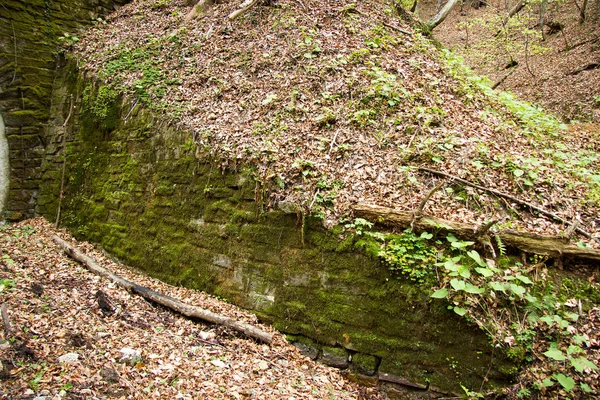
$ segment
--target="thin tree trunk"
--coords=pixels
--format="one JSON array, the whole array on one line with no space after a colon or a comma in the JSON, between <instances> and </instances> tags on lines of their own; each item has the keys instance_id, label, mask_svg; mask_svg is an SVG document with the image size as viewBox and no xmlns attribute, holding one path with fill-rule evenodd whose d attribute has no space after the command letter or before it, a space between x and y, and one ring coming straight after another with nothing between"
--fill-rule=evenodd
<instances>
[{"instance_id":1,"label":"thin tree trunk","mask_svg":"<svg viewBox=\"0 0 600 400\"><path fill-rule=\"evenodd\" d=\"M448 1L441 10L428 21L425 25L430 29L428 30L432 30L445 20L453 8L458 2L460 0L448 0Z\"/></svg>"},{"instance_id":2,"label":"thin tree trunk","mask_svg":"<svg viewBox=\"0 0 600 400\"><path fill-rule=\"evenodd\" d=\"M588 3L588 0L583 0L583 3L580 9L579 8L580 14L579 24L583 24L585 22L586 18L586 11Z\"/></svg>"},{"instance_id":3,"label":"thin tree trunk","mask_svg":"<svg viewBox=\"0 0 600 400\"><path fill-rule=\"evenodd\" d=\"M540 29L542 36L542 40L546 39L544 31L545 21L546 12L547 8L548 0L543 0L540 4L539 16L538 27Z\"/></svg>"}]
</instances>

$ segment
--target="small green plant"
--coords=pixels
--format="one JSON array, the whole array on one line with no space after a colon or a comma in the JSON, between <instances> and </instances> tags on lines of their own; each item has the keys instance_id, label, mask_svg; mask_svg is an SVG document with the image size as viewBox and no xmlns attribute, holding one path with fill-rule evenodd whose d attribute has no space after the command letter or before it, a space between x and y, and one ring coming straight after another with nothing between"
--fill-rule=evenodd
<instances>
[{"instance_id":1,"label":"small green plant","mask_svg":"<svg viewBox=\"0 0 600 400\"><path fill-rule=\"evenodd\" d=\"M5 290L13 290L15 287L15 283L13 280L9 279L0 279L0 293L4 291ZM4 257L6 256L3 256L3 260L4 262Z\"/></svg>"}]
</instances>

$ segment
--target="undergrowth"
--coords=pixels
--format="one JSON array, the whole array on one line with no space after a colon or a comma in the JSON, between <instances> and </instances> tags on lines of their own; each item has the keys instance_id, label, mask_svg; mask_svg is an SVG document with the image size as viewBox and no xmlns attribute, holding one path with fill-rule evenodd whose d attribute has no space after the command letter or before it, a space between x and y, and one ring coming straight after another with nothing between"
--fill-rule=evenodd
<instances>
[{"instance_id":1,"label":"undergrowth","mask_svg":"<svg viewBox=\"0 0 600 400\"><path fill-rule=\"evenodd\" d=\"M424 232L419 235L407 230L398 235L372 231L372 222L358 218L344 226L357 236L357 245L378 256L399 279L406 279L431 290L432 301L446 301L449 310L477 325L486 332L493 346L500 348L522 368L515 395L522 398L527 393L546 397L565 396L579 398L598 395L598 385L594 377L598 367L594 361L591 339L586 327L589 310L596 305L598 299L587 294L598 290L597 285L587 282L576 283L566 278L558 279L549 272L545 258L532 256L527 264L513 256L506 254L506 249L499 236L494 239L497 257L485 257L475 242L458 239L451 233L444 234ZM464 387L466 396L472 398L485 397L483 393ZM588 291L583 286L591 286Z\"/></svg>"}]
</instances>

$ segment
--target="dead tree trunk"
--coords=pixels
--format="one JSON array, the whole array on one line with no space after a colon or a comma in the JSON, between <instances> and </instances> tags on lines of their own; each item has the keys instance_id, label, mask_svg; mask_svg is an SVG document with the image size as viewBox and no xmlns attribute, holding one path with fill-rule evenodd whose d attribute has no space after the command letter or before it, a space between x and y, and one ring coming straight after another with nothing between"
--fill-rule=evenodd
<instances>
[{"instance_id":1,"label":"dead tree trunk","mask_svg":"<svg viewBox=\"0 0 600 400\"><path fill-rule=\"evenodd\" d=\"M178 313L190 318L197 318L212 323L229 327L246 335L266 343L271 343L273 339L273 334L252 326L248 324L242 323L232 318L211 312L196 306L189 305L169 296L164 295L155 291L126 280L102 267L91 258L81 252L59 237L53 235L53 240L63 249L65 253L82 264L89 270L94 273L108 279L117 285L148 300L166 307Z\"/></svg>"}]
</instances>

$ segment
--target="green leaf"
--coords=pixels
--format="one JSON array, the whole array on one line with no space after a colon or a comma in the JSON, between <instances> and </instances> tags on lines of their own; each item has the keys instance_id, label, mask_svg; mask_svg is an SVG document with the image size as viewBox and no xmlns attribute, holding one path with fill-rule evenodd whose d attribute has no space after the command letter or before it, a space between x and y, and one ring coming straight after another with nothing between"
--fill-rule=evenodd
<instances>
[{"instance_id":1,"label":"green leaf","mask_svg":"<svg viewBox=\"0 0 600 400\"><path fill-rule=\"evenodd\" d=\"M469 279L471 275L469 267L465 265L461 265L458 270L459 273L461 277Z\"/></svg>"},{"instance_id":2,"label":"green leaf","mask_svg":"<svg viewBox=\"0 0 600 400\"><path fill-rule=\"evenodd\" d=\"M483 267L487 267L487 265L481 258L479 254L476 250L472 250L468 252L467 251L467 255L475 261L479 266Z\"/></svg>"},{"instance_id":3,"label":"green leaf","mask_svg":"<svg viewBox=\"0 0 600 400\"><path fill-rule=\"evenodd\" d=\"M446 288L442 288L440 289L439 289L430 296L430 297L439 299L444 298L449 294L448 290Z\"/></svg>"},{"instance_id":4,"label":"green leaf","mask_svg":"<svg viewBox=\"0 0 600 400\"><path fill-rule=\"evenodd\" d=\"M568 392L569 392L573 389L575 385L575 381L570 377L563 374L556 374L552 376L563 386L563 388Z\"/></svg>"},{"instance_id":5,"label":"green leaf","mask_svg":"<svg viewBox=\"0 0 600 400\"><path fill-rule=\"evenodd\" d=\"M570 312L565 312L564 315L567 318L575 322L579 319L579 314Z\"/></svg>"},{"instance_id":6,"label":"green leaf","mask_svg":"<svg viewBox=\"0 0 600 400\"><path fill-rule=\"evenodd\" d=\"M519 275L515 278L526 284L533 284L533 283L527 276Z\"/></svg>"},{"instance_id":7,"label":"green leaf","mask_svg":"<svg viewBox=\"0 0 600 400\"><path fill-rule=\"evenodd\" d=\"M496 291L506 292L507 287L504 283L495 281L491 282L490 281L488 285L495 291Z\"/></svg>"},{"instance_id":8,"label":"green leaf","mask_svg":"<svg viewBox=\"0 0 600 400\"><path fill-rule=\"evenodd\" d=\"M556 348L551 348L551 349L543 353L546 357L550 358L557 361L561 361L566 360L566 357L562 351Z\"/></svg>"},{"instance_id":9,"label":"green leaf","mask_svg":"<svg viewBox=\"0 0 600 400\"><path fill-rule=\"evenodd\" d=\"M554 383L554 381L550 378L545 378L542 382L542 386L545 387L549 387L553 385Z\"/></svg>"},{"instance_id":10,"label":"green leaf","mask_svg":"<svg viewBox=\"0 0 600 400\"><path fill-rule=\"evenodd\" d=\"M526 290L525 288L519 285L510 283L510 287L511 291L515 294L519 296L522 296L524 293L525 295Z\"/></svg>"},{"instance_id":11,"label":"green leaf","mask_svg":"<svg viewBox=\"0 0 600 400\"><path fill-rule=\"evenodd\" d=\"M478 272L478 273L487 278L492 276L495 274L490 270L491 269L478 267L474 269Z\"/></svg>"},{"instance_id":12,"label":"green leaf","mask_svg":"<svg viewBox=\"0 0 600 400\"><path fill-rule=\"evenodd\" d=\"M545 315L541 317L540 320L547 323L549 326L553 325L554 321L555 320L551 317L547 315Z\"/></svg>"},{"instance_id":13,"label":"green leaf","mask_svg":"<svg viewBox=\"0 0 600 400\"><path fill-rule=\"evenodd\" d=\"M515 169L513 172L513 174L517 177L521 177L524 173L524 171L520 169Z\"/></svg>"},{"instance_id":14,"label":"green leaf","mask_svg":"<svg viewBox=\"0 0 600 400\"><path fill-rule=\"evenodd\" d=\"M465 315L466 311L466 309L456 306L453 309L455 313L461 316Z\"/></svg>"},{"instance_id":15,"label":"green leaf","mask_svg":"<svg viewBox=\"0 0 600 400\"><path fill-rule=\"evenodd\" d=\"M456 279L452 279L450 282L450 284L454 289L458 291L463 290L465 289L466 285L464 281Z\"/></svg>"},{"instance_id":16,"label":"green leaf","mask_svg":"<svg viewBox=\"0 0 600 400\"><path fill-rule=\"evenodd\" d=\"M476 294L481 294L485 292L485 289L473 285L467 282L465 290L467 293Z\"/></svg>"},{"instance_id":17,"label":"green leaf","mask_svg":"<svg viewBox=\"0 0 600 400\"><path fill-rule=\"evenodd\" d=\"M432 238L433 236L433 234L426 232L422 232L420 236L420 238L425 239L427 240Z\"/></svg>"},{"instance_id":18,"label":"green leaf","mask_svg":"<svg viewBox=\"0 0 600 400\"><path fill-rule=\"evenodd\" d=\"M573 358L569 358L570 363L574 367L576 371L580 373L584 371L584 369L597 370L598 368L595 364L586 358L582 356L583 357Z\"/></svg>"},{"instance_id":19,"label":"green leaf","mask_svg":"<svg viewBox=\"0 0 600 400\"><path fill-rule=\"evenodd\" d=\"M528 302L534 305L539 304L539 299L535 296L531 296L533 295L526 294L524 297Z\"/></svg>"},{"instance_id":20,"label":"green leaf","mask_svg":"<svg viewBox=\"0 0 600 400\"><path fill-rule=\"evenodd\" d=\"M581 382L580 385L581 389L585 392L587 393L591 393L592 391L592 390L588 384Z\"/></svg>"},{"instance_id":21,"label":"green leaf","mask_svg":"<svg viewBox=\"0 0 600 400\"><path fill-rule=\"evenodd\" d=\"M461 249L472 245L475 243L471 241L461 241L457 240L452 242L451 241L451 246L455 248Z\"/></svg>"},{"instance_id":22,"label":"green leaf","mask_svg":"<svg viewBox=\"0 0 600 400\"><path fill-rule=\"evenodd\" d=\"M461 266L462 265L457 264L453 261L452 260L448 260L443 264L445 268L446 269L453 272L457 272Z\"/></svg>"}]
</instances>

